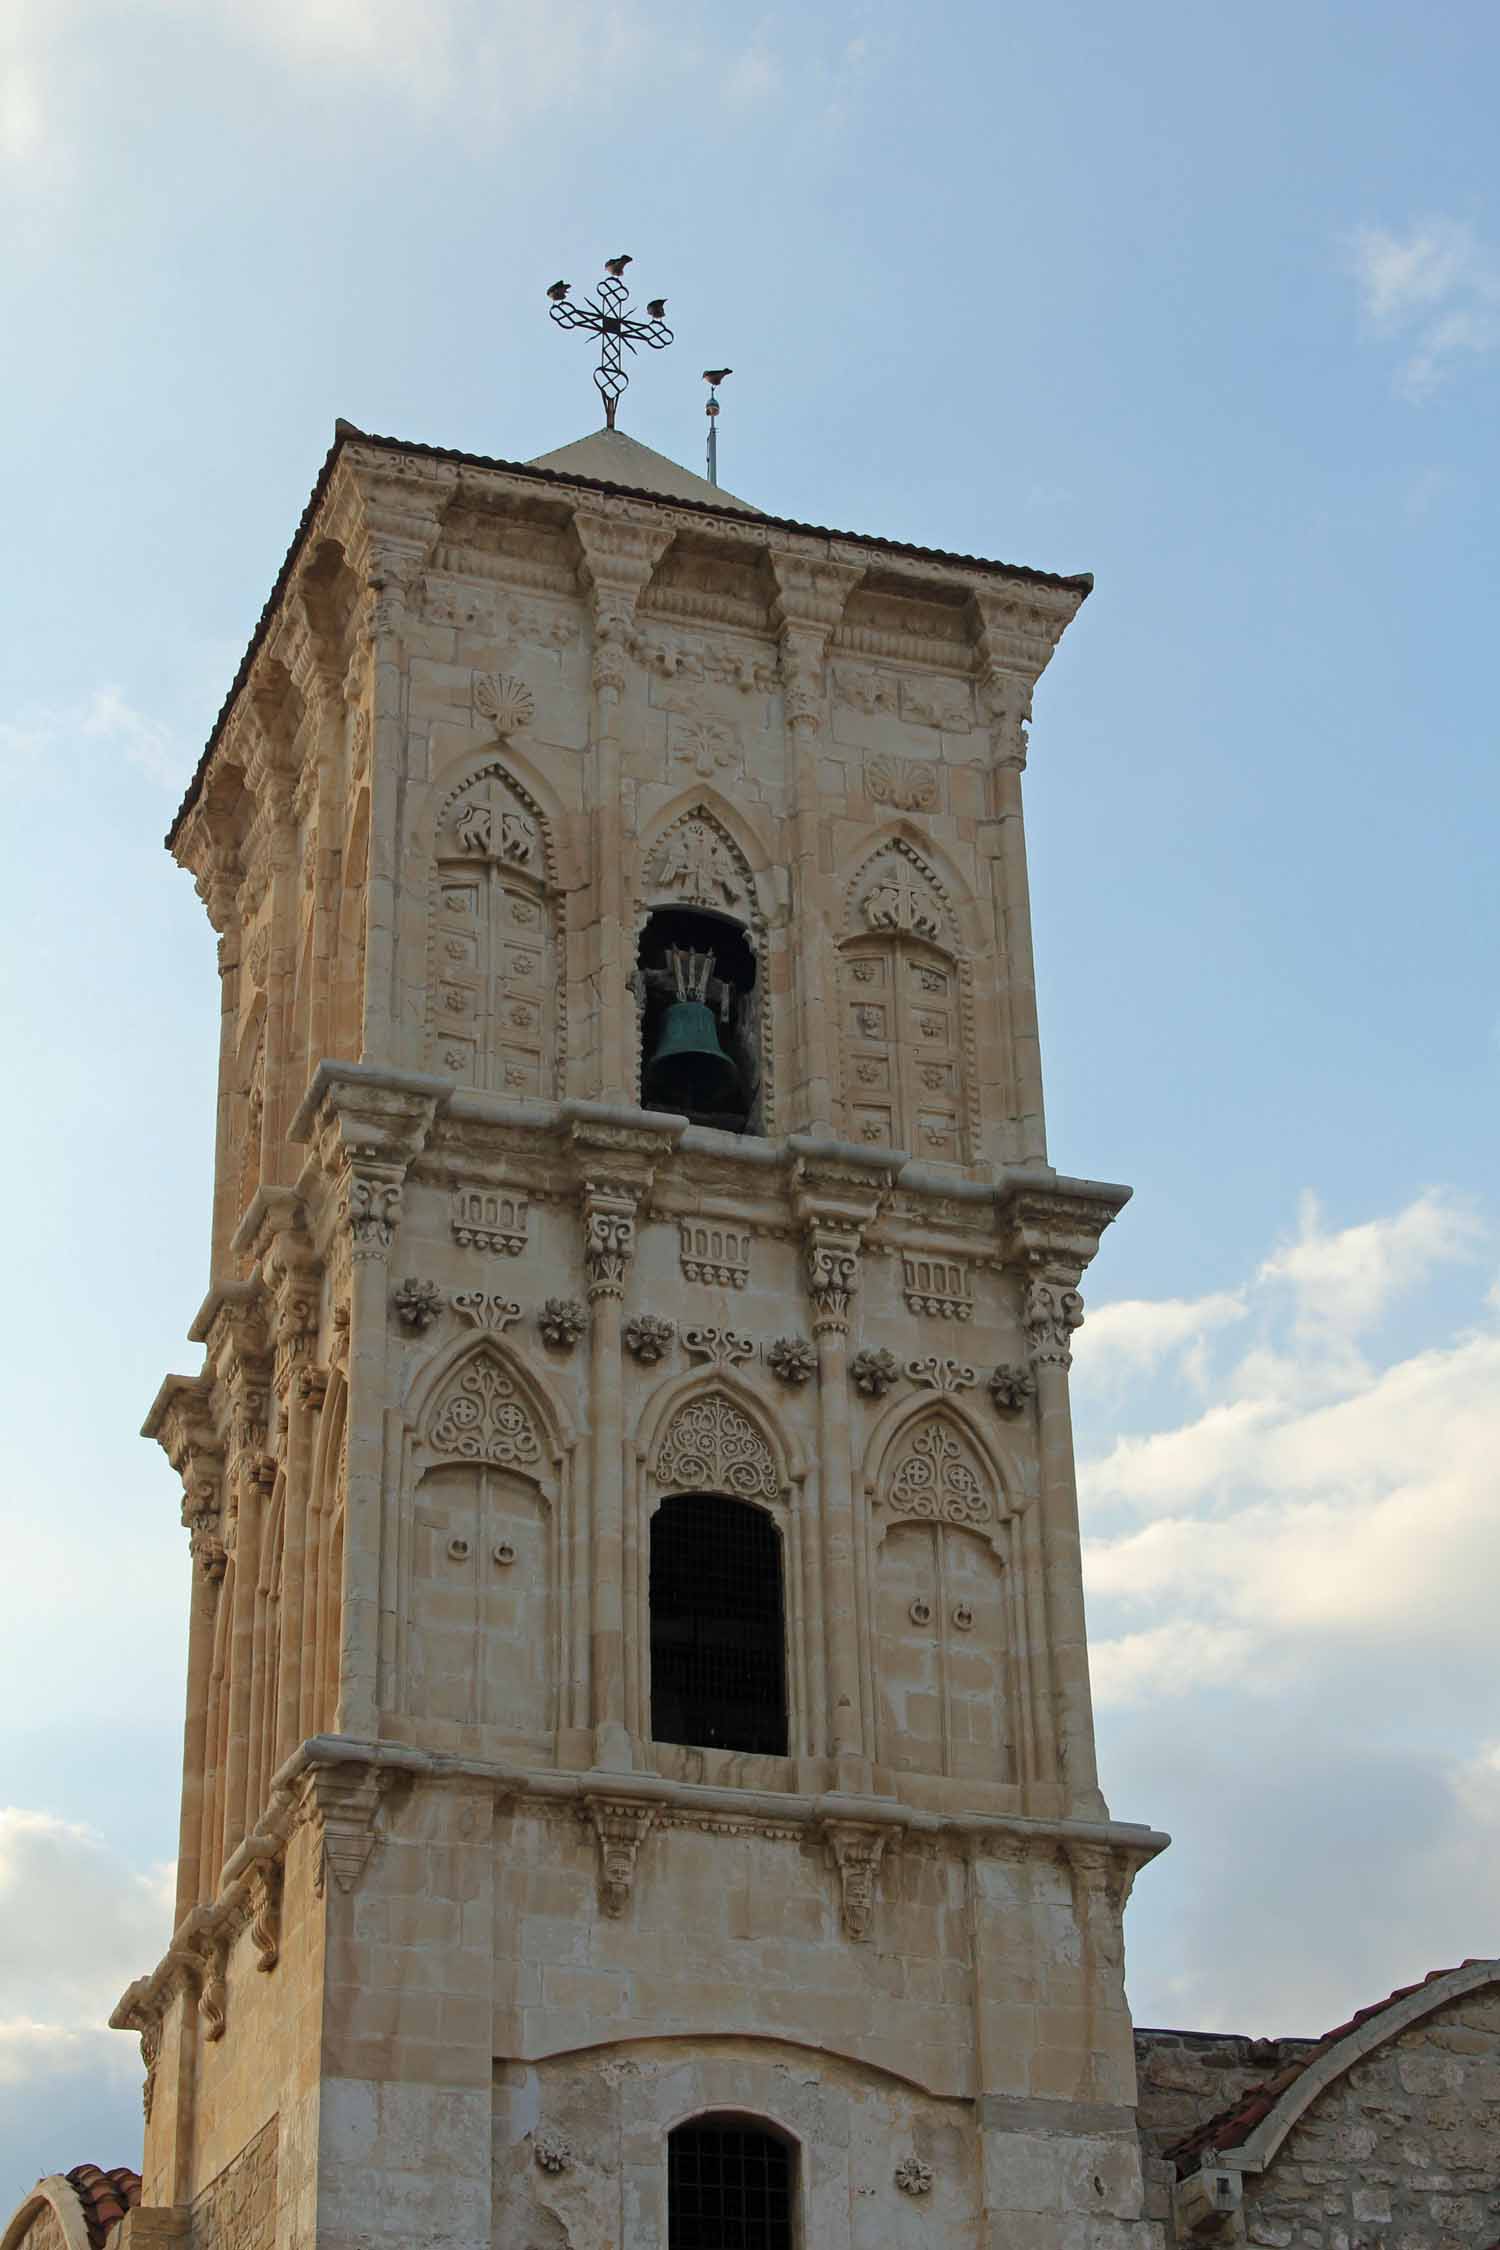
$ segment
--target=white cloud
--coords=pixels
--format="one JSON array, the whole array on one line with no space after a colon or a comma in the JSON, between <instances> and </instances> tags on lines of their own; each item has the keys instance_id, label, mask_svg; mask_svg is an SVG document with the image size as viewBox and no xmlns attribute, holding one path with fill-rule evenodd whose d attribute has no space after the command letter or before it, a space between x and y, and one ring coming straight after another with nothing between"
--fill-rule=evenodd
<instances>
[{"instance_id":1,"label":"white cloud","mask_svg":"<svg viewBox=\"0 0 1500 2250\"><path fill-rule=\"evenodd\" d=\"M1258 1322L1261 1340L1213 1373L1195 1370L1210 1397L1184 1418L1120 1439L1080 1467L1091 1597L1111 1606L1111 1621L1094 1643L1101 1702L1189 1692L1199 1677L1183 1649L1206 1650L1215 1678L1277 1679L1326 1659L1330 1640L1379 1641L1410 1656L1438 1644L1478 1656L1490 1645L1491 1590L1500 1556L1500 1338L1477 1299L1458 1301L1475 1316L1440 1343L1371 1367L1350 1345L1437 1267L1467 1260L1481 1237L1475 1216L1457 1201L1428 1191L1390 1217L1325 1232L1308 1202L1296 1242L1265 1259L1243 1296L1226 1299ZM1127 1336L1180 1343L1196 1333L1192 1306L1170 1303L1154 1328L1148 1307L1128 1306Z\"/></svg>"},{"instance_id":2,"label":"white cloud","mask_svg":"<svg viewBox=\"0 0 1500 2250\"><path fill-rule=\"evenodd\" d=\"M1441 217L1415 223L1403 233L1368 226L1357 231L1352 244L1353 263L1367 317L1383 332L1403 339L1408 353L1397 374L1398 387L1415 400L1428 396L1446 380L1463 359L1485 355L1500 347L1500 258L1465 222Z\"/></svg>"},{"instance_id":3,"label":"white cloud","mask_svg":"<svg viewBox=\"0 0 1500 2250\"><path fill-rule=\"evenodd\" d=\"M1223 1291L1196 1299L1122 1300L1090 1311L1077 1348L1090 1377L1113 1378L1152 1370L1176 1354L1191 1354L1211 1331L1244 1318L1246 1306L1243 1296Z\"/></svg>"},{"instance_id":4,"label":"white cloud","mask_svg":"<svg viewBox=\"0 0 1500 2250\"><path fill-rule=\"evenodd\" d=\"M170 1934L174 1877L168 1866L135 1873L88 1830L39 1809L0 1808L0 1984L8 2020L0 2026L0 2074L6 2056L36 2049L39 2041L60 2053L74 2037L87 2038L102 2028L125 1986L157 1961Z\"/></svg>"},{"instance_id":5,"label":"white cloud","mask_svg":"<svg viewBox=\"0 0 1500 2250\"><path fill-rule=\"evenodd\" d=\"M82 702L70 707L32 706L10 720L0 719L0 760L69 769L85 745L87 754L120 757L164 790L179 790L192 765L160 725L130 704L118 688L108 684L96 688Z\"/></svg>"}]
</instances>

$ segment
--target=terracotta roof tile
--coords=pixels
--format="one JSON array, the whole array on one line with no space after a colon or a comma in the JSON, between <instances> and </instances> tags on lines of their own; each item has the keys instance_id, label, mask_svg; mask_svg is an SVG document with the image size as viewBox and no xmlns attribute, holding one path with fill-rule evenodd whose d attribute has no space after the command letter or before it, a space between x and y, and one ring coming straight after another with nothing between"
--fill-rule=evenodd
<instances>
[{"instance_id":1,"label":"terracotta roof tile","mask_svg":"<svg viewBox=\"0 0 1500 2250\"><path fill-rule=\"evenodd\" d=\"M343 446L350 442L384 451L415 454L465 467L494 469L559 487L594 489L686 509L708 518L723 516L741 523L802 534L1066 589L1086 598L1094 583L1091 573L1060 575L1029 567L914 545L876 535L838 531L728 505L720 507L687 498L665 498L661 494L504 459L366 433L339 418L333 444L326 455L286 555L165 841L169 849L196 799L225 722L245 682L265 632L292 573Z\"/></svg>"},{"instance_id":2,"label":"terracotta roof tile","mask_svg":"<svg viewBox=\"0 0 1500 2250\"><path fill-rule=\"evenodd\" d=\"M66 2175L78 2198L92 2250L102 2250L111 2227L141 2201L141 2179L138 2173L125 2166L108 2170L86 2163L71 2168Z\"/></svg>"},{"instance_id":3,"label":"terracotta roof tile","mask_svg":"<svg viewBox=\"0 0 1500 2250\"><path fill-rule=\"evenodd\" d=\"M1392 1992L1382 2000L1358 2011L1347 2021L1327 2033L1302 2056L1246 2091L1235 2101L1164 2152L1182 2175L1209 2149L1222 2150L1239 2147L1268 2114L1286 2090L1318 2059L1369 2021L1431 1983L1454 1974L1457 1969L1477 1965L1477 1956L1431 1972L1422 1978Z\"/></svg>"}]
</instances>

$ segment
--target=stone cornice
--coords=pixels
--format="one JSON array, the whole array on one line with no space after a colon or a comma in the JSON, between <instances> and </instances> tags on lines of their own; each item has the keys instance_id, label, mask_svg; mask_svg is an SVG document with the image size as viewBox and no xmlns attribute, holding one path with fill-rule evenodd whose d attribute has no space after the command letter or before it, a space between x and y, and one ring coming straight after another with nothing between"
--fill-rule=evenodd
<instances>
[{"instance_id":1,"label":"stone cornice","mask_svg":"<svg viewBox=\"0 0 1500 2250\"><path fill-rule=\"evenodd\" d=\"M1010 1173L997 1194L997 1222L1007 1259L1018 1264L1072 1274L1074 1282L1095 1256L1101 1235L1130 1199L1133 1190L1123 1185L1049 1175Z\"/></svg>"},{"instance_id":2,"label":"stone cornice","mask_svg":"<svg viewBox=\"0 0 1500 2250\"><path fill-rule=\"evenodd\" d=\"M282 1861L290 1836L305 1822L334 1820L342 1828L334 1847L352 1884L373 1843L382 1787L398 1780L486 1791L515 1811L530 1805L568 1807L589 1823L602 1802L622 1816L632 1811L655 1822L727 1822L821 1841L831 1850L855 1837L882 1853L909 1839L949 1843L966 1854L1050 1857L1073 1849L1103 1853L1121 1880L1167 1848L1169 1836L1138 1824L1018 1815L931 1811L890 1797L763 1790L682 1782L651 1774L528 1768L383 1742L319 1735L305 1740L273 1777L262 1822L226 1862L215 1901L192 1908L154 1971L130 1985L110 2017L112 2027L148 2032L159 2024L177 1988L222 1968L224 1949L267 1903L266 1873Z\"/></svg>"}]
</instances>

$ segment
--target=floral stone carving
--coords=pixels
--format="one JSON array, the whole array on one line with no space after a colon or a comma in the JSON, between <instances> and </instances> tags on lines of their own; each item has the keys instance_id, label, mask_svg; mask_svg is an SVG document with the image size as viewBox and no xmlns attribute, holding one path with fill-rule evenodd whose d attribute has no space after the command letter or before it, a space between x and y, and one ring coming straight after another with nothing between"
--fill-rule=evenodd
<instances>
[{"instance_id":1,"label":"floral stone carving","mask_svg":"<svg viewBox=\"0 0 1500 2250\"><path fill-rule=\"evenodd\" d=\"M571 1350L587 1326L587 1316L583 1306L578 1301L547 1298L538 1315L538 1326L543 1339L548 1345L561 1350Z\"/></svg>"},{"instance_id":2,"label":"floral stone carving","mask_svg":"<svg viewBox=\"0 0 1500 2250\"><path fill-rule=\"evenodd\" d=\"M654 1365L661 1360L676 1334L675 1323L649 1314L634 1317L624 1324L623 1340L627 1349L638 1362L644 1365Z\"/></svg>"},{"instance_id":3,"label":"floral stone carving","mask_svg":"<svg viewBox=\"0 0 1500 2250\"><path fill-rule=\"evenodd\" d=\"M683 1329L683 1344L692 1356L717 1364L735 1365L753 1357L755 1346L752 1338L739 1332L714 1326L694 1326Z\"/></svg>"},{"instance_id":4,"label":"floral stone carving","mask_svg":"<svg viewBox=\"0 0 1500 2250\"><path fill-rule=\"evenodd\" d=\"M541 1443L510 1375L487 1350L467 1361L442 1394L429 1430L429 1443L437 1453L502 1467L530 1467L542 1459Z\"/></svg>"},{"instance_id":5,"label":"floral stone carving","mask_svg":"<svg viewBox=\"0 0 1500 2250\"><path fill-rule=\"evenodd\" d=\"M894 2171L894 2184L904 2193L911 2195L922 2195L931 2191L934 2177L931 2167L914 2155L908 2155L898 2162Z\"/></svg>"},{"instance_id":6,"label":"floral stone carving","mask_svg":"<svg viewBox=\"0 0 1500 2250\"><path fill-rule=\"evenodd\" d=\"M939 1419L925 1422L915 1433L890 1486L888 1500L893 1513L929 1520L939 1520L961 1525L983 1524L991 1519L990 1501L952 1432Z\"/></svg>"},{"instance_id":7,"label":"floral stone carving","mask_svg":"<svg viewBox=\"0 0 1500 2250\"><path fill-rule=\"evenodd\" d=\"M913 1359L906 1362L906 1375L918 1386L949 1393L973 1387L977 1381L976 1370L952 1357L940 1358L935 1354Z\"/></svg>"},{"instance_id":8,"label":"floral stone carving","mask_svg":"<svg viewBox=\"0 0 1500 2250\"><path fill-rule=\"evenodd\" d=\"M856 1353L850 1364L851 1380L862 1395L874 1399L882 1398L899 1379L900 1369L894 1354L886 1348L866 1349Z\"/></svg>"},{"instance_id":9,"label":"floral stone carving","mask_svg":"<svg viewBox=\"0 0 1500 2250\"><path fill-rule=\"evenodd\" d=\"M1036 1391L1035 1379L1028 1368L1012 1364L1003 1364L996 1367L989 1380L988 1386L992 1400L999 1411L1008 1414L1019 1413Z\"/></svg>"},{"instance_id":10,"label":"floral stone carving","mask_svg":"<svg viewBox=\"0 0 1500 2250\"><path fill-rule=\"evenodd\" d=\"M656 1481L663 1491L719 1491L747 1500L776 1500L780 1490L775 1464L765 1439L733 1401L715 1393L686 1401L675 1414L658 1449L655 1464Z\"/></svg>"},{"instance_id":11,"label":"floral stone carving","mask_svg":"<svg viewBox=\"0 0 1500 2250\"><path fill-rule=\"evenodd\" d=\"M785 1337L776 1339L767 1349L766 1359L773 1373L782 1381L793 1387L801 1387L815 1374L817 1366L816 1353L812 1345L802 1338Z\"/></svg>"},{"instance_id":12,"label":"floral stone carving","mask_svg":"<svg viewBox=\"0 0 1500 2250\"><path fill-rule=\"evenodd\" d=\"M569 2170L574 2162L574 2153L571 2143L560 2134L545 2128L537 2131L533 2136L533 2151L536 2163L546 2173L556 2175Z\"/></svg>"},{"instance_id":13,"label":"floral stone carving","mask_svg":"<svg viewBox=\"0 0 1500 2250\"><path fill-rule=\"evenodd\" d=\"M442 1293L436 1284L413 1277L406 1277L395 1291L392 1302L402 1325L419 1333L427 1331L442 1309Z\"/></svg>"}]
</instances>

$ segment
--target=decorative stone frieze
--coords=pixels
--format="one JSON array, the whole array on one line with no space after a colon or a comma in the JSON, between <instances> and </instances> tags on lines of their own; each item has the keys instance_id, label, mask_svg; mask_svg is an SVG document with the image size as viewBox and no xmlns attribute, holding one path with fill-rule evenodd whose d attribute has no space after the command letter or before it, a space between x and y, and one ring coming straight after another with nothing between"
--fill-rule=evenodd
<instances>
[{"instance_id":1,"label":"decorative stone frieze","mask_svg":"<svg viewBox=\"0 0 1500 2250\"><path fill-rule=\"evenodd\" d=\"M460 1247L481 1249L501 1255L518 1256L525 1250L528 1238L529 1196L515 1189L456 1188L451 1197L450 1224L453 1238Z\"/></svg>"},{"instance_id":2,"label":"decorative stone frieze","mask_svg":"<svg viewBox=\"0 0 1500 2250\"><path fill-rule=\"evenodd\" d=\"M683 1219L679 1221L680 1264L685 1280L724 1287L745 1288L749 1282L751 1230L717 1219Z\"/></svg>"},{"instance_id":3,"label":"decorative stone frieze","mask_svg":"<svg viewBox=\"0 0 1500 2250\"><path fill-rule=\"evenodd\" d=\"M928 1252L902 1251L903 1298L910 1312L928 1317L965 1322L973 1319L974 1306L973 1266L965 1260Z\"/></svg>"}]
</instances>

